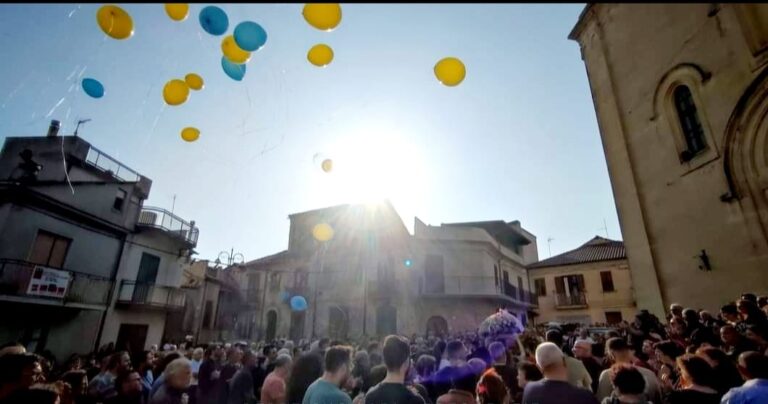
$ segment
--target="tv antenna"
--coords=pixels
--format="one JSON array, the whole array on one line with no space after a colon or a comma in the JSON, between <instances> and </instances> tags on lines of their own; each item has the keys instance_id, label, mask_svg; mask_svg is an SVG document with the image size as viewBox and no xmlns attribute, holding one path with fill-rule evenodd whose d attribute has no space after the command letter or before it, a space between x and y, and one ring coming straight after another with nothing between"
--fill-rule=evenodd
<instances>
[{"instance_id":1,"label":"tv antenna","mask_svg":"<svg viewBox=\"0 0 768 404\"><path fill-rule=\"evenodd\" d=\"M609 238L608 230L607 225L605 218L603 218L603 222L604 226L603 227L598 229L599 230L604 230L606 235L606 238Z\"/></svg>"},{"instance_id":2,"label":"tv antenna","mask_svg":"<svg viewBox=\"0 0 768 404\"><path fill-rule=\"evenodd\" d=\"M548 245L549 257L551 257L551 242L554 241L554 238L550 237L547 239Z\"/></svg>"},{"instance_id":3,"label":"tv antenna","mask_svg":"<svg viewBox=\"0 0 768 404\"><path fill-rule=\"evenodd\" d=\"M76 136L78 135L78 131L81 124L84 124L92 120L90 119L81 119L83 120L78 120L74 134L74 136Z\"/></svg>"}]
</instances>

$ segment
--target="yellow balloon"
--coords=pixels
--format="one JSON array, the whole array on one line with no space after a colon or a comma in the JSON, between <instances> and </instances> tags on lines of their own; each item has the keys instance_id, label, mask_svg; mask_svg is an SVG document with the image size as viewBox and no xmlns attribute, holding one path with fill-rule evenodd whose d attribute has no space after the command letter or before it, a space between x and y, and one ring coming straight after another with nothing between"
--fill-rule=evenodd
<instances>
[{"instance_id":1,"label":"yellow balloon","mask_svg":"<svg viewBox=\"0 0 768 404\"><path fill-rule=\"evenodd\" d=\"M317 44L310 49L308 53L307 58L312 64L319 67L323 67L327 65L332 61L334 57L334 53L332 49L328 45L322 44Z\"/></svg>"},{"instance_id":2,"label":"yellow balloon","mask_svg":"<svg viewBox=\"0 0 768 404\"><path fill-rule=\"evenodd\" d=\"M322 169L327 173L328 172L332 171L333 165L333 161L330 159L325 159L321 164Z\"/></svg>"},{"instance_id":3,"label":"yellow balloon","mask_svg":"<svg viewBox=\"0 0 768 404\"><path fill-rule=\"evenodd\" d=\"M132 19L128 13L120 7L113 5L104 5L97 12L97 20L98 24L104 33L113 38L118 39L126 39L133 35L133 23Z\"/></svg>"},{"instance_id":4,"label":"yellow balloon","mask_svg":"<svg viewBox=\"0 0 768 404\"><path fill-rule=\"evenodd\" d=\"M341 20L342 16L341 8L338 3L311 3L305 5L302 13L306 21L312 26L320 30L330 31L337 27Z\"/></svg>"},{"instance_id":5,"label":"yellow balloon","mask_svg":"<svg viewBox=\"0 0 768 404\"><path fill-rule=\"evenodd\" d=\"M181 132L181 138L185 141L189 142L193 142L197 140L199 138L200 132L197 128L191 127L185 127Z\"/></svg>"},{"instance_id":6,"label":"yellow balloon","mask_svg":"<svg viewBox=\"0 0 768 404\"><path fill-rule=\"evenodd\" d=\"M334 232L333 228L329 225L325 223L320 223L315 225L312 231L313 237L317 240L321 242L325 242L330 240L334 237Z\"/></svg>"},{"instance_id":7,"label":"yellow balloon","mask_svg":"<svg viewBox=\"0 0 768 404\"><path fill-rule=\"evenodd\" d=\"M164 87L163 92L163 96L166 103L173 106L179 105L183 103L188 99L189 95L189 88L184 80L174 79L167 82Z\"/></svg>"},{"instance_id":8,"label":"yellow balloon","mask_svg":"<svg viewBox=\"0 0 768 404\"><path fill-rule=\"evenodd\" d=\"M464 80L466 73L465 67L462 61L454 57L448 57L438 61L434 68L434 72L438 80L443 84L447 86L455 86L459 84Z\"/></svg>"},{"instance_id":9,"label":"yellow balloon","mask_svg":"<svg viewBox=\"0 0 768 404\"><path fill-rule=\"evenodd\" d=\"M172 20L177 21L182 21L186 19L188 15L189 5L185 3L166 3L165 6L165 10L167 14Z\"/></svg>"},{"instance_id":10,"label":"yellow balloon","mask_svg":"<svg viewBox=\"0 0 768 404\"><path fill-rule=\"evenodd\" d=\"M222 40L221 47L223 53L226 58L232 62L236 64L242 64L248 62L251 56L251 53L240 48L236 43L234 39L233 35L228 35Z\"/></svg>"},{"instance_id":11,"label":"yellow balloon","mask_svg":"<svg viewBox=\"0 0 768 404\"><path fill-rule=\"evenodd\" d=\"M200 90L204 88L204 82L201 76L194 73L190 73L185 76L185 83L193 90Z\"/></svg>"}]
</instances>

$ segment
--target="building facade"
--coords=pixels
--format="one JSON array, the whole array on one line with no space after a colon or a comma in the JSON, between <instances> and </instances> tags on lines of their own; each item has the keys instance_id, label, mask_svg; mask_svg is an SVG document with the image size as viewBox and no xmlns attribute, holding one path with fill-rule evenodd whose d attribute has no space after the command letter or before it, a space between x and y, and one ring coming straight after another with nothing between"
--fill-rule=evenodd
<instances>
[{"instance_id":1,"label":"building facade","mask_svg":"<svg viewBox=\"0 0 768 404\"><path fill-rule=\"evenodd\" d=\"M100 343L132 341L134 346L158 343L162 335L164 315L145 312L160 301L161 314L174 301L154 287L155 283L169 287L178 286L178 262L188 256L197 239L197 228L169 214L161 222L146 213L160 210L143 207L143 202L149 195L152 182L94 147L80 137L58 135L58 126L52 123L48 136L6 138L0 156L0 310L5 314L0 328L0 341L22 341L30 351L49 350L60 358L73 352L88 353ZM129 339L122 326L144 325L143 331L134 332ZM155 278L141 277L149 268L154 270ZM154 265L146 264L145 255L156 257Z\"/></svg>"},{"instance_id":2,"label":"building facade","mask_svg":"<svg viewBox=\"0 0 768 404\"><path fill-rule=\"evenodd\" d=\"M528 266L531 283L538 298L538 313L537 322L548 322L615 325L625 320L632 322L637 311L629 267L623 242L611 240L597 236L590 241L575 249Z\"/></svg>"},{"instance_id":3,"label":"building facade","mask_svg":"<svg viewBox=\"0 0 768 404\"><path fill-rule=\"evenodd\" d=\"M662 316L664 308L675 301L689 307L713 310L749 290L764 295L768 289L768 210L765 115L768 110L768 4L702 4L594 4L586 7L568 38L578 41L587 71L635 291L638 307Z\"/></svg>"},{"instance_id":4,"label":"building facade","mask_svg":"<svg viewBox=\"0 0 768 404\"><path fill-rule=\"evenodd\" d=\"M251 302L252 308L241 313L244 322L253 322L249 338L270 339L285 337L297 341L319 336L343 339L364 336L381 336L394 333L411 335L475 329L481 321L501 307L506 307L525 317L535 304L535 297L530 292L525 265L537 259L535 237L520 227L519 223L489 222L451 224L433 227L416 220L415 234L411 236L394 208L387 202L375 205L343 205L290 215L290 234L288 250L246 263L241 285L262 302ZM328 225L334 234L329 238L318 233L318 225ZM307 310L297 310L295 299L307 301Z\"/></svg>"}]
</instances>

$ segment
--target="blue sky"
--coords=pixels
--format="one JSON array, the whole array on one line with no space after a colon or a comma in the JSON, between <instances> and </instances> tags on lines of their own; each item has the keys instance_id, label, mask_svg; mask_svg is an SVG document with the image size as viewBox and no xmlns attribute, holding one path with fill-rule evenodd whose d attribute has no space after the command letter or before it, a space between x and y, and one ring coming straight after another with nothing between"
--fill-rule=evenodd
<instances>
[{"instance_id":1,"label":"blue sky","mask_svg":"<svg viewBox=\"0 0 768 404\"><path fill-rule=\"evenodd\" d=\"M199 258L215 258L220 251L233 247L251 260L287 247L289 214L357 200L363 190L379 189L389 196L410 230L415 215L428 224L499 219L518 220L538 237L540 258L548 257L547 239L552 237L552 255L576 247L597 234L605 236L604 219L611 239L621 237L585 69L576 43L566 39L584 5L578 4L407 5L342 4L343 20L333 32L321 32L309 26L301 16L302 4L221 5L230 17L230 34L238 22L252 20L262 25L270 35L264 48L253 54L242 83L226 78L220 65L222 38L204 33L196 17L205 4L192 4L189 17L181 23L168 19L161 4L122 4L134 19L135 35L121 42L104 36L94 18L100 4L63 5L0 5L0 137L45 134L50 119L61 119L64 134L72 134L77 118L91 118L79 134L94 145L154 181L148 205L170 208L176 194L175 213L200 226ZM180 106L165 106L161 96L164 83L194 71L204 78L206 87ZM464 61L468 75L461 85L451 88L439 84L431 71L435 63L448 55ZM315 43L326 43L334 49L336 59L323 70L307 63L306 52ZM89 98L78 85L82 77L93 77L105 84L106 96L100 99ZM202 137L195 143L183 143L178 134L185 126L199 127ZM338 168L328 175L319 169L318 159L333 158Z\"/></svg>"}]
</instances>

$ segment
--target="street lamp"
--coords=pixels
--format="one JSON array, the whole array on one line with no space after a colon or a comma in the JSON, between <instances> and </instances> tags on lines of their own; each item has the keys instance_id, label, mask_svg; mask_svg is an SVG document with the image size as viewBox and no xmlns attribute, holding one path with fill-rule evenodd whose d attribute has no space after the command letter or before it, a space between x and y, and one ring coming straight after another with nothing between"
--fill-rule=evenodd
<instances>
[{"instance_id":1,"label":"street lamp","mask_svg":"<svg viewBox=\"0 0 768 404\"><path fill-rule=\"evenodd\" d=\"M234 264L243 264L245 260L242 253L235 253L233 248L231 248L230 252L224 251L221 252L215 262L217 266L221 264L226 261L228 264L228 266L232 266Z\"/></svg>"}]
</instances>

